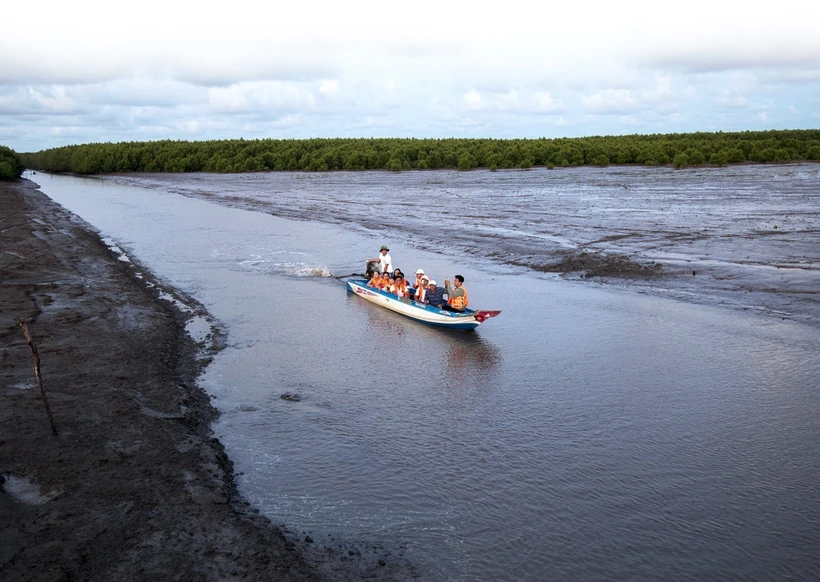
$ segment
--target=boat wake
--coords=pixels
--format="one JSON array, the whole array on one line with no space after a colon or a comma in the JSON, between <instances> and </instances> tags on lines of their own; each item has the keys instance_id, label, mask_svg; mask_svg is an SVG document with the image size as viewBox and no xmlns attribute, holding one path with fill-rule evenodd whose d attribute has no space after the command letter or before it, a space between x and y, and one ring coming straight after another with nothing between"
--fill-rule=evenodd
<instances>
[{"instance_id":1,"label":"boat wake","mask_svg":"<svg viewBox=\"0 0 820 582\"><path fill-rule=\"evenodd\" d=\"M295 266L293 270L292 274L299 277L314 277L327 278L334 277L331 271L325 267L303 265L301 266Z\"/></svg>"},{"instance_id":2,"label":"boat wake","mask_svg":"<svg viewBox=\"0 0 820 582\"><path fill-rule=\"evenodd\" d=\"M275 261L260 255L255 255L250 258L239 262L238 265L240 269L259 273L283 275L293 277L310 277L327 278L334 277L332 273L327 267L308 264L303 262L293 261Z\"/></svg>"}]
</instances>

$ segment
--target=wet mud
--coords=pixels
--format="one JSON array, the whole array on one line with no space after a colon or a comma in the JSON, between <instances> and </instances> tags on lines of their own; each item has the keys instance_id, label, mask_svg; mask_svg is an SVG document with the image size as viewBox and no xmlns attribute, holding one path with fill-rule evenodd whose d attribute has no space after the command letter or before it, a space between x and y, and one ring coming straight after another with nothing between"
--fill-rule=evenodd
<instances>
[{"instance_id":1,"label":"wet mud","mask_svg":"<svg viewBox=\"0 0 820 582\"><path fill-rule=\"evenodd\" d=\"M663 264L654 262L642 263L619 254L582 251L575 250L573 251L559 251L551 258L552 262L541 264L532 261L528 263L511 262L522 266L526 266L536 271L566 274L576 274L583 278L594 277L651 277L663 274Z\"/></svg>"}]
</instances>

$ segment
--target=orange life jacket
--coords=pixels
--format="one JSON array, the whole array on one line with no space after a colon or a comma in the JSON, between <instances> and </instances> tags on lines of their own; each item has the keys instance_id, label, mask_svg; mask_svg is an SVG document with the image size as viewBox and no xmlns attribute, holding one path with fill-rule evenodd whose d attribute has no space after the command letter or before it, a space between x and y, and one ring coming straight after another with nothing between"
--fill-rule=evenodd
<instances>
[{"instance_id":1,"label":"orange life jacket","mask_svg":"<svg viewBox=\"0 0 820 582\"><path fill-rule=\"evenodd\" d=\"M390 286L390 292L398 295L397 290L401 289L402 293L401 297L407 297L408 294L407 291L406 281L402 280L401 286L394 284Z\"/></svg>"},{"instance_id":2,"label":"orange life jacket","mask_svg":"<svg viewBox=\"0 0 820 582\"><path fill-rule=\"evenodd\" d=\"M416 287L416 290L414 298L417 302L423 303L426 296L426 288L420 284Z\"/></svg>"},{"instance_id":3,"label":"orange life jacket","mask_svg":"<svg viewBox=\"0 0 820 582\"><path fill-rule=\"evenodd\" d=\"M378 274L374 274L374 275L371 279L367 284L367 286L376 287L378 287L377 288L381 286L381 276Z\"/></svg>"},{"instance_id":4,"label":"orange life jacket","mask_svg":"<svg viewBox=\"0 0 820 582\"><path fill-rule=\"evenodd\" d=\"M449 296L448 300L448 304L453 308L459 310L465 309L468 305L468 294L466 289L462 286L458 288L464 290L464 296Z\"/></svg>"}]
</instances>

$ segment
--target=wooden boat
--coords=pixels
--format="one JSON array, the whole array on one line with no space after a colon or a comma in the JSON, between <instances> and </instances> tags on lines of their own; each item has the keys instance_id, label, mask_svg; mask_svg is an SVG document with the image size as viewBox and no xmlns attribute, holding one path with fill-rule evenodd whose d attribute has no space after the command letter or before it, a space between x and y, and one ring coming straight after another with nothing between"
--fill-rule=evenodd
<instances>
[{"instance_id":1,"label":"wooden boat","mask_svg":"<svg viewBox=\"0 0 820 582\"><path fill-rule=\"evenodd\" d=\"M367 286L367 281L363 279L353 279L347 281L347 289L361 298L426 324L458 330L472 330L488 319L500 314L501 310L476 310L466 309L462 312L453 312L422 304L407 298L399 298L393 294Z\"/></svg>"}]
</instances>

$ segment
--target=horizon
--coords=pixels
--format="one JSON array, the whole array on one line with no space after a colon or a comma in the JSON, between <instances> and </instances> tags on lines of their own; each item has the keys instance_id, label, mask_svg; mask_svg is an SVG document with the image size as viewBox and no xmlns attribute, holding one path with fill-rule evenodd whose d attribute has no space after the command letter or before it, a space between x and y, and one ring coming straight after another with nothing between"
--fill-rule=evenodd
<instances>
[{"instance_id":1,"label":"horizon","mask_svg":"<svg viewBox=\"0 0 820 582\"><path fill-rule=\"evenodd\" d=\"M732 134L801 131L819 131L820 127L800 129L793 128L777 129L722 131L703 131L664 133L649 133L584 135L575 137L565 136L547 137L543 136L530 138L520 137L499 138L493 137L471 137L467 138L455 137L407 137L385 136L342 137L338 136L323 137L285 138L257 137L258 138L232 137L212 139L187 139L165 138L150 140L125 140L117 142L91 142L67 144L46 149L57 149L64 147L84 146L98 144L156 143L169 141L194 143L212 141L300 141L323 140L415 140L419 141L430 140L438 141L451 140L474 140L509 141L522 140L527 141L550 140L568 140L625 137L642 137L684 135L711 134ZM35 154L46 150L30 151L23 151L13 150L18 153L25 154Z\"/></svg>"}]
</instances>

